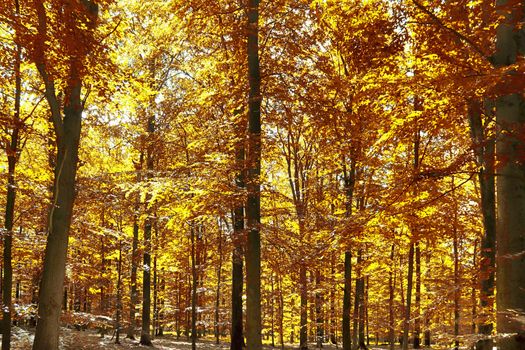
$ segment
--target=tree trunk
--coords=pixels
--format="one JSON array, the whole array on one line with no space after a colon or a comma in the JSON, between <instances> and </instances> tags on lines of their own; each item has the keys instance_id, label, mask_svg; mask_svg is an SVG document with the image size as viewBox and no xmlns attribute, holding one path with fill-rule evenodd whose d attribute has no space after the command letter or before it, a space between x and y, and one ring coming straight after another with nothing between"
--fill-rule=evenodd
<instances>
[{"instance_id":1,"label":"tree trunk","mask_svg":"<svg viewBox=\"0 0 525 350\"><path fill-rule=\"evenodd\" d=\"M308 291L307 282L307 269L305 263L301 261L299 269L299 274L300 282L299 280L300 290L300 350L304 350L308 349L308 296L307 289Z\"/></svg>"},{"instance_id":2,"label":"tree trunk","mask_svg":"<svg viewBox=\"0 0 525 350\"><path fill-rule=\"evenodd\" d=\"M104 315L106 311L105 308L105 295L104 291L106 266L105 265L106 261L105 254L105 236L101 234L100 239L100 248L101 259L100 276L100 299L99 310L100 314ZM101 223L102 231L105 227L104 210L103 208L101 216L102 218Z\"/></svg>"},{"instance_id":3,"label":"tree trunk","mask_svg":"<svg viewBox=\"0 0 525 350\"><path fill-rule=\"evenodd\" d=\"M394 307L394 300L395 296L394 291L394 272L395 274L394 266L394 262L395 246L396 245L392 244L390 258L389 282L389 349L394 350L395 342L395 330Z\"/></svg>"},{"instance_id":4,"label":"tree trunk","mask_svg":"<svg viewBox=\"0 0 525 350\"><path fill-rule=\"evenodd\" d=\"M496 238L495 178L494 176L495 146L494 139L486 136L487 132L483 131L489 127L483 124L481 103L476 100L470 100L468 106L468 112L471 131L477 163L479 170L478 178L480 186L482 217L483 215L483 235L480 245L479 277L480 291L481 320L477 332L485 337L478 341L476 347L479 350L492 350L493 344L491 337L493 326L490 319L494 306L495 266ZM492 109L488 101L484 109L486 112Z\"/></svg>"},{"instance_id":5,"label":"tree trunk","mask_svg":"<svg viewBox=\"0 0 525 350\"><path fill-rule=\"evenodd\" d=\"M361 262L362 264L362 250L361 247L358 251L356 270L355 289L354 308L353 335L352 333L353 341L353 349L361 348L366 349L365 340L365 330L364 328L365 322L364 297L365 279L362 273Z\"/></svg>"},{"instance_id":6,"label":"tree trunk","mask_svg":"<svg viewBox=\"0 0 525 350\"><path fill-rule=\"evenodd\" d=\"M275 348L275 301L274 280L274 275L275 274L271 273L270 278L271 285L270 304L271 324L271 346Z\"/></svg>"},{"instance_id":7,"label":"tree trunk","mask_svg":"<svg viewBox=\"0 0 525 350\"><path fill-rule=\"evenodd\" d=\"M313 327L307 327L308 331L308 342L312 342L316 345L316 321L315 300L315 296L310 297L308 294L309 298L308 297L309 319L307 325L313 324ZM310 278L306 281L315 283L315 278L314 273L310 271L309 276L310 274Z\"/></svg>"},{"instance_id":8,"label":"tree trunk","mask_svg":"<svg viewBox=\"0 0 525 350\"><path fill-rule=\"evenodd\" d=\"M142 319L142 323L140 343L141 345L152 346L150 334L151 314L151 252L151 219L147 217L144 229L144 242L143 265L143 292Z\"/></svg>"},{"instance_id":9,"label":"tree trunk","mask_svg":"<svg viewBox=\"0 0 525 350\"><path fill-rule=\"evenodd\" d=\"M38 350L53 350L58 348L58 333L60 313L68 243L68 237L75 195L75 182L78 158L78 150L80 134L82 110L80 96L80 82L72 90L70 97L69 106L65 108L64 129L68 131L58 143L58 163L55 172L55 182L52 206L50 210L50 220L44 262L44 267L39 300L38 315L39 320L37 326L33 349Z\"/></svg>"},{"instance_id":10,"label":"tree trunk","mask_svg":"<svg viewBox=\"0 0 525 350\"><path fill-rule=\"evenodd\" d=\"M343 350L351 350L352 341L351 340L351 331L350 327L351 319L351 263L352 256L350 251L345 251L344 256L344 281L343 304L342 329L342 336Z\"/></svg>"},{"instance_id":11,"label":"tree trunk","mask_svg":"<svg viewBox=\"0 0 525 350\"><path fill-rule=\"evenodd\" d=\"M243 293L243 254L242 241L244 226L244 211L243 206L238 206L234 212L234 224L232 262L232 306L231 310L232 324L230 348L232 350L241 350L244 346L243 323L243 303L242 299Z\"/></svg>"},{"instance_id":12,"label":"tree trunk","mask_svg":"<svg viewBox=\"0 0 525 350\"><path fill-rule=\"evenodd\" d=\"M147 195L145 204L148 215L145 221L144 230L143 275L143 288L142 323L140 345L152 346L150 333L151 319L151 254L152 246L151 242L152 236L152 228L153 224L151 214L151 210L147 208L150 197L151 196ZM155 131L155 117L151 115L148 119L147 129L148 137L148 143L146 151L146 167L147 173L146 178L151 177L154 169L154 158L155 146L152 139Z\"/></svg>"},{"instance_id":13,"label":"tree trunk","mask_svg":"<svg viewBox=\"0 0 525 350\"><path fill-rule=\"evenodd\" d=\"M6 150L8 166L8 176L6 200L3 242L3 264L2 268L3 272L1 289L2 293L3 312L2 327L2 344L1 349L10 350L12 313L12 249L14 218L16 195L16 187L15 172L19 154L20 111L21 97L21 46L16 43L16 50L14 67L15 81L15 101L13 117L13 128L10 141L6 146ZM18 0L15 0L15 12L19 15L20 9Z\"/></svg>"},{"instance_id":14,"label":"tree trunk","mask_svg":"<svg viewBox=\"0 0 525 350\"><path fill-rule=\"evenodd\" d=\"M127 338L131 339L135 339L134 332L135 334L136 320L135 316L136 314L136 306L138 302L137 279L137 269L139 256L138 253L138 241L139 229L137 213L135 213L133 217L133 235L132 242L131 261L130 292L130 303L129 326L127 332ZM134 210L138 212L138 202ZM142 164L142 153L141 155L141 162Z\"/></svg>"},{"instance_id":15,"label":"tree trunk","mask_svg":"<svg viewBox=\"0 0 525 350\"><path fill-rule=\"evenodd\" d=\"M354 306L353 315L352 340L352 345L353 343L352 349L357 349L359 344L358 343L358 332L359 310L359 274L358 272L355 281ZM358 265L360 261L359 258L359 252L358 254Z\"/></svg>"},{"instance_id":16,"label":"tree trunk","mask_svg":"<svg viewBox=\"0 0 525 350\"><path fill-rule=\"evenodd\" d=\"M337 344L337 339L335 334L336 330L336 326L335 297L335 293L336 289L335 284L335 253L332 253L331 260L331 279L334 284L330 289L330 325L329 330L330 338L330 342L335 345ZM348 322L348 327L350 327L350 321L348 318L347 324ZM350 329L347 335L350 336ZM350 315L350 310L348 310L348 315ZM346 276L345 279L346 282ZM350 309L350 307L347 308ZM351 287L351 282L350 285Z\"/></svg>"},{"instance_id":17,"label":"tree trunk","mask_svg":"<svg viewBox=\"0 0 525 350\"><path fill-rule=\"evenodd\" d=\"M351 262L352 256L351 252L348 248L344 254L344 280L343 303L342 328L342 336L343 350L350 350L352 345L352 335L350 327L351 317L351 270L352 266ZM356 163L352 158L351 160L349 173L347 172L346 159L344 156L342 161L343 167L344 187L345 197L345 217L348 221L352 214L352 204L355 185L356 169ZM354 346L356 340L354 336Z\"/></svg>"},{"instance_id":18,"label":"tree trunk","mask_svg":"<svg viewBox=\"0 0 525 350\"><path fill-rule=\"evenodd\" d=\"M164 332L165 308L165 298L166 294L165 292L166 286L164 268L161 269L160 286L160 300L159 298L160 303L160 307L158 319L158 331L157 335L160 337L164 336Z\"/></svg>"},{"instance_id":19,"label":"tree trunk","mask_svg":"<svg viewBox=\"0 0 525 350\"><path fill-rule=\"evenodd\" d=\"M218 246L217 251L219 262L218 260L217 275L216 300L215 307L215 332L216 344L220 344L220 308L221 288L222 266L222 239L223 241L222 234L222 228L220 227L221 223L219 219L218 242Z\"/></svg>"},{"instance_id":20,"label":"tree trunk","mask_svg":"<svg viewBox=\"0 0 525 350\"><path fill-rule=\"evenodd\" d=\"M282 279L279 274L278 277L278 284L279 306L279 326L280 346L281 350L284 350L284 298L282 290Z\"/></svg>"},{"instance_id":21,"label":"tree trunk","mask_svg":"<svg viewBox=\"0 0 525 350\"><path fill-rule=\"evenodd\" d=\"M403 277L402 272L400 272L399 280L400 290L400 296L401 302L400 304L401 308L401 312L403 319L403 327L401 331L401 334L399 339L400 345L402 348L403 341L403 337L404 323L406 307L405 298L404 281ZM399 265L400 271L404 271L403 270L403 257L400 253L399 256Z\"/></svg>"},{"instance_id":22,"label":"tree trunk","mask_svg":"<svg viewBox=\"0 0 525 350\"><path fill-rule=\"evenodd\" d=\"M156 251L154 251L153 264L153 318L151 334L152 341L155 337L157 333L158 317L158 281L157 260Z\"/></svg>"},{"instance_id":23,"label":"tree trunk","mask_svg":"<svg viewBox=\"0 0 525 350\"><path fill-rule=\"evenodd\" d=\"M192 294L193 287L192 283L193 279L193 269L190 271L192 271L188 276L187 284L188 286L188 294L186 299L187 301L186 305L187 305L186 309L187 311L185 317L186 315L186 327L185 332L187 340L190 341L191 339L191 325L192 315L191 317L192 309L191 311L192 300L193 292ZM194 256L194 252L190 255ZM190 261L190 269L192 265ZM190 241L191 243L191 238ZM190 259L191 261L191 256Z\"/></svg>"},{"instance_id":24,"label":"tree trunk","mask_svg":"<svg viewBox=\"0 0 525 350\"><path fill-rule=\"evenodd\" d=\"M427 312L425 312L424 317L424 343L425 347L430 347L431 345L431 336L430 323L431 315L428 308L427 307ZM429 266L430 266L431 254L431 249L430 251L429 246L427 243L426 247L425 256L425 263ZM427 304L429 303L429 299L430 299L427 294L426 296Z\"/></svg>"},{"instance_id":25,"label":"tree trunk","mask_svg":"<svg viewBox=\"0 0 525 350\"><path fill-rule=\"evenodd\" d=\"M177 303L175 318L175 325L176 339L179 340L180 338L181 331L180 327L181 323L181 314L183 309L182 306L182 299L181 295L182 291L182 286L181 288L182 280L180 275L180 271L175 274L175 282L177 286L177 298L176 296Z\"/></svg>"},{"instance_id":26,"label":"tree trunk","mask_svg":"<svg viewBox=\"0 0 525 350\"><path fill-rule=\"evenodd\" d=\"M525 121L525 102L522 95L523 91L512 93L507 92L511 87L511 83L501 84L503 92L496 102L496 122L499 128L497 146L497 158L501 164L498 171L497 191L498 195L497 235L497 325L498 333L514 334L513 336L502 338L498 341L499 349L525 349L525 333L522 320L525 310L525 253L525 241L523 231L523 219L525 215L525 170L523 132ZM505 21L497 27L496 50L493 60L497 67L507 66L515 63L522 52L523 32L521 27L516 27L521 24L523 13L523 4L519 2L511 2L507 0L499 0L497 4L499 13L505 16ZM506 79L511 80L510 74Z\"/></svg>"},{"instance_id":27,"label":"tree trunk","mask_svg":"<svg viewBox=\"0 0 525 350\"><path fill-rule=\"evenodd\" d=\"M366 334L366 345L369 346L370 344L369 320L369 276L366 276L366 278L364 282L365 283L364 292L364 315Z\"/></svg>"},{"instance_id":28,"label":"tree trunk","mask_svg":"<svg viewBox=\"0 0 525 350\"><path fill-rule=\"evenodd\" d=\"M45 251L44 266L39 299L38 314L38 322L33 346L33 350L54 350L58 349L59 322L63 292L69 232L75 196L75 181L76 177L81 126L81 120L83 108L80 96L81 86L79 77L72 79L68 90L70 91L64 95L69 97L64 110L64 119L59 115L61 122L60 127L63 132L58 132L62 136L57 138L57 165L54 172L55 178L53 190L53 198L49 216L48 237ZM48 100L52 100L51 104L57 102L48 96Z\"/></svg>"},{"instance_id":29,"label":"tree trunk","mask_svg":"<svg viewBox=\"0 0 525 350\"><path fill-rule=\"evenodd\" d=\"M471 327L471 333L473 336L476 332L477 305L477 300L476 285L479 277L477 272L475 273L472 279L471 294L471 302L472 306L471 313L472 320ZM478 241L477 238L474 242L473 255L473 259L472 263L474 268L476 269L478 265L477 262L477 253Z\"/></svg>"},{"instance_id":30,"label":"tree trunk","mask_svg":"<svg viewBox=\"0 0 525 350\"><path fill-rule=\"evenodd\" d=\"M190 228L191 250L191 265L192 277L191 300L191 334L192 350L196 350L197 332L196 324L197 318L197 290L198 276L196 264L195 229L194 225L192 223Z\"/></svg>"},{"instance_id":31,"label":"tree trunk","mask_svg":"<svg viewBox=\"0 0 525 350\"><path fill-rule=\"evenodd\" d=\"M247 219L248 233L246 250L247 320L247 349L252 350L262 350L261 333L261 306L260 275L261 271L260 244L260 180L261 154L261 107L260 78L258 32L259 0L248 0L247 53L249 90L248 129L248 150L247 154L248 170L246 215Z\"/></svg>"},{"instance_id":32,"label":"tree trunk","mask_svg":"<svg viewBox=\"0 0 525 350\"><path fill-rule=\"evenodd\" d=\"M414 328L413 337L414 335L413 344L413 349L419 349L421 344L420 336L421 332L421 258L420 245L419 240L415 242L415 264L416 274L415 297L415 303Z\"/></svg>"},{"instance_id":33,"label":"tree trunk","mask_svg":"<svg viewBox=\"0 0 525 350\"><path fill-rule=\"evenodd\" d=\"M117 285L116 290L117 288L116 304L117 302L116 309L116 336L115 343L120 344L121 317L122 313L122 284L121 280L122 272L122 243L119 238L119 255L117 265Z\"/></svg>"},{"instance_id":34,"label":"tree trunk","mask_svg":"<svg viewBox=\"0 0 525 350\"><path fill-rule=\"evenodd\" d=\"M204 274L205 256L206 258L205 246L203 236L204 231L204 227L202 223L196 225L196 237L196 250L195 254L196 262L196 275L197 277L196 282L196 286L197 290L204 287ZM197 328L197 338L204 336L206 331L206 327L205 323L201 323L203 314L201 312L197 312L196 324L198 323L202 326ZM200 306L204 304L203 300L203 294L199 292L196 292L196 310L200 310Z\"/></svg>"},{"instance_id":35,"label":"tree trunk","mask_svg":"<svg viewBox=\"0 0 525 350\"><path fill-rule=\"evenodd\" d=\"M408 343L410 323L411 309L411 300L413 284L414 255L414 245L413 241L410 245L408 260L408 275L407 279L406 302L403 331L402 348L404 350L408 350Z\"/></svg>"},{"instance_id":36,"label":"tree trunk","mask_svg":"<svg viewBox=\"0 0 525 350\"><path fill-rule=\"evenodd\" d=\"M57 142L57 162L54 173L53 197L49 217L47 242L45 251L44 264L38 310L38 322L33 345L34 350L54 350L58 349L59 321L62 302L69 232L75 196L75 183L76 177L83 105L81 97L81 87L82 83L80 72L83 68L82 62L89 50L80 51L78 55L69 60L69 74L64 94L63 112L59 111L61 107L56 94L55 83L48 73L47 68L46 47L48 43L47 12L42 0L36 0L35 4L38 23L33 57L38 71L44 83L45 96L50 108ZM89 29L94 30L97 22L98 8L96 4L89 0L83 0L82 9L90 20ZM70 29L70 24L66 24L66 28Z\"/></svg>"},{"instance_id":37,"label":"tree trunk","mask_svg":"<svg viewBox=\"0 0 525 350\"><path fill-rule=\"evenodd\" d=\"M453 248L454 262L454 324L455 350L459 350L459 338L458 340L459 332L460 310L460 293L459 268L459 254L458 247L457 224L457 206L455 207L454 222Z\"/></svg>"},{"instance_id":38,"label":"tree trunk","mask_svg":"<svg viewBox=\"0 0 525 350\"><path fill-rule=\"evenodd\" d=\"M365 342L365 283L365 277L361 275L358 279L359 286L358 291L358 303L359 308L358 315L358 348L363 349L367 349ZM361 261L361 252L359 252L358 261L358 265ZM362 272L359 273L362 274Z\"/></svg>"},{"instance_id":39,"label":"tree trunk","mask_svg":"<svg viewBox=\"0 0 525 350\"><path fill-rule=\"evenodd\" d=\"M324 334L324 329L323 327L324 321L322 309L323 300L323 296L321 292L321 273L317 268L315 275L316 288L315 301L316 326L316 341L319 348L323 348Z\"/></svg>"}]
</instances>

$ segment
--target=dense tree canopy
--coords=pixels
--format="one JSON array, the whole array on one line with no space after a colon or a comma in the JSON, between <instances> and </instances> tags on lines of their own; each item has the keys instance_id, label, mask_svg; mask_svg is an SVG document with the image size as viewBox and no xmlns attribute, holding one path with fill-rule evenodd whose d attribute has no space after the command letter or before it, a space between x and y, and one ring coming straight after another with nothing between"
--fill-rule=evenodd
<instances>
[{"instance_id":1,"label":"dense tree canopy","mask_svg":"<svg viewBox=\"0 0 525 350\"><path fill-rule=\"evenodd\" d=\"M367 348L373 344L419 348L433 344L458 347L521 349L525 348L525 235L522 230L525 213L524 3L518 1L348 0L209 1L195 0L4 0L0 5L0 206L5 209L2 218L2 349L10 349L18 338L10 335L17 326L35 334L33 350L58 349L61 327L98 329L101 335L113 328L116 343L139 336L141 345L153 345L161 335L190 339L194 350L201 339L231 342L231 349L259 350L263 345L298 346L301 350L326 344L342 344L343 350Z\"/></svg>"}]
</instances>

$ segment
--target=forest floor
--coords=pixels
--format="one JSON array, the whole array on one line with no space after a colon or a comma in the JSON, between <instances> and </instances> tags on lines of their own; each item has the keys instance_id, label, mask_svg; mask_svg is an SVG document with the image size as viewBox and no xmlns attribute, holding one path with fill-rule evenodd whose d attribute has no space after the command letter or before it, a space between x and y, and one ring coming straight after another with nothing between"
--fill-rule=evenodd
<instances>
[{"instance_id":1,"label":"forest floor","mask_svg":"<svg viewBox=\"0 0 525 350\"><path fill-rule=\"evenodd\" d=\"M125 334L122 336L120 344L115 344L115 338L110 334L103 337L95 330L79 331L67 328L62 328L60 338L60 350L144 350L148 349L163 350L191 350L191 342L184 340L179 340L169 335L157 338L153 340L153 347L141 346L137 340L126 339ZM34 338L34 332L14 326L12 336L12 350L31 350ZM223 342L217 345L213 340L199 340L197 347L198 350L225 350L229 349L229 343ZM379 346L370 345L369 350L387 350L389 345ZM333 350L342 348L329 344L323 344L323 350ZM295 350L298 346L286 345L284 350ZM272 347L267 345L263 348L267 350L273 349L280 350L280 346ZM308 347L313 350L318 349L313 343ZM437 346L432 349L446 349L446 347L441 347ZM401 348L396 343L396 349Z\"/></svg>"},{"instance_id":2,"label":"forest floor","mask_svg":"<svg viewBox=\"0 0 525 350\"><path fill-rule=\"evenodd\" d=\"M152 348L139 345L138 340L133 340L125 339L125 334L121 340L121 344L115 344L115 338L112 338L111 334L101 338L99 333L93 330L83 331L78 331L62 327L60 339L60 350L134 350L138 349L143 350ZM14 327L12 337L12 350L31 350L34 336L33 332L18 327ZM168 335L153 340L154 345L153 349L164 350L191 350L191 342L184 340L178 340ZM212 341L204 340L200 340L197 344L197 349L202 350L224 350L229 349L229 343L216 344ZM323 349L328 350L336 349L335 346L324 344ZM296 347L286 346L285 350L297 349ZM273 348L265 345L265 349L280 349L280 347ZM310 349L317 349L313 344ZM370 350L374 350L371 346Z\"/></svg>"}]
</instances>

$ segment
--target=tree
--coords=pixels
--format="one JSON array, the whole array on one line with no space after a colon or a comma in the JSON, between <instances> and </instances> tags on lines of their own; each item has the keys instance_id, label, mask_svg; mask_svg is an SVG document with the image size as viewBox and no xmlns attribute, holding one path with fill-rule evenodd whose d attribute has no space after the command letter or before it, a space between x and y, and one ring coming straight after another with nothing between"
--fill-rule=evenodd
<instances>
[{"instance_id":1,"label":"tree","mask_svg":"<svg viewBox=\"0 0 525 350\"><path fill-rule=\"evenodd\" d=\"M52 203L49 216L48 234L41 287L39 296L38 321L33 350L58 349L59 322L67 253L69 228L70 228L75 195L75 181L77 169L82 113L85 102L81 96L82 78L86 71L85 63L86 57L93 49L95 44L93 33L97 27L98 5L94 2L86 0L74 5L65 6L64 11L61 11L61 4L53 3L50 9L46 9L43 0L34 1L38 34L35 38L32 56L45 87L45 96L50 108L57 144L57 159ZM64 16L61 30L67 31L71 37L65 37L67 41L60 43L66 48L68 57L64 58L68 73L65 77L66 84L62 101L58 99L54 73L50 69L54 63L49 58L48 40L57 38L50 37L49 16L48 11L56 11L54 15ZM82 45L76 45L80 36L86 40Z\"/></svg>"},{"instance_id":2,"label":"tree","mask_svg":"<svg viewBox=\"0 0 525 350\"><path fill-rule=\"evenodd\" d=\"M513 334L498 341L498 346L502 349L516 349L524 347L525 341L521 319L525 310L525 299L522 294L525 283L522 271L525 267L525 236L522 229L523 218L525 217L525 179L523 130L525 122L525 115L523 94L523 87L512 86L511 72L505 74L498 88L498 97L496 101L496 122L500 129L496 145L496 158L500 164L498 172L497 189L497 277L496 281L497 289L497 325L498 333ZM522 4L505 1L499 1L497 10L505 17L504 22L498 25L496 40L496 51L493 59L496 67L503 67L510 66L518 60L521 53L520 41L524 34L522 29L517 25L522 18L518 17L522 10Z\"/></svg>"},{"instance_id":3,"label":"tree","mask_svg":"<svg viewBox=\"0 0 525 350\"><path fill-rule=\"evenodd\" d=\"M13 231L15 215L16 187L16 167L20 154L20 135L24 122L21 118L21 103L22 85L21 71L22 49L20 43L15 43L13 71L15 83L14 92L14 107L12 113L12 119L8 124L11 130L8 135L5 141L5 149L7 157L8 167L7 196L6 194L5 216L3 237L3 269L2 292L3 313L2 326L2 349L10 350L11 344L12 302L12 259ZM18 1L15 1L15 11L18 16L20 13L20 6Z\"/></svg>"},{"instance_id":4,"label":"tree","mask_svg":"<svg viewBox=\"0 0 525 350\"><path fill-rule=\"evenodd\" d=\"M249 0L247 4L247 55L249 88L248 103L248 125L247 176L246 186L247 190L246 215L248 233L245 253L246 267L247 319L246 329L247 333L247 348L255 350L262 349L261 334L261 288L260 231L261 216L260 211L260 186L261 152L261 102L262 98L260 89L261 79L259 63L259 41L258 36L259 0Z\"/></svg>"}]
</instances>

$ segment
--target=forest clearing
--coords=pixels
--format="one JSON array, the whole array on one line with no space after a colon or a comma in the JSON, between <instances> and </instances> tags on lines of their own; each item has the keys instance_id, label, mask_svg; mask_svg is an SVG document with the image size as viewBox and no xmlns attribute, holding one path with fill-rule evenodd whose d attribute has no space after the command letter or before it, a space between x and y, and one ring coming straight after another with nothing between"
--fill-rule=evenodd
<instances>
[{"instance_id":1,"label":"forest clearing","mask_svg":"<svg viewBox=\"0 0 525 350\"><path fill-rule=\"evenodd\" d=\"M65 350L98 349L296 349L389 350L428 349L525 350L525 1L505 0L1 0L0 7L0 241L1 349Z\"/></svg>"}]
</instances>

